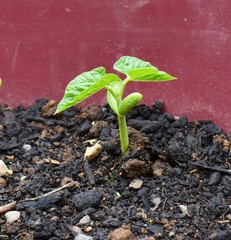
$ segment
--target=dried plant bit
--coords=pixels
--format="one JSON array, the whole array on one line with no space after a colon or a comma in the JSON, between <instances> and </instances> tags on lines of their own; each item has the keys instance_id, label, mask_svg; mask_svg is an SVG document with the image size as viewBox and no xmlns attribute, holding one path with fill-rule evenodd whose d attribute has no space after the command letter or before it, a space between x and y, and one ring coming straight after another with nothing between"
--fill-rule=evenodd
<instances>
[{"instance_id":1,"label":"dried plant bit","mask_svg":"<svg viewBox=\"0 0 231 240\"><path fill-rule=\"evenodd\" d=\"M13 160L15 156L13 155L6 155L5 157L9 160Z\"/></svg>"},{"instance_id":2,"label":"dried plant bit","mask_svg":"<svg viewBox=\"0 0 231 240\"><path fill-rule=\"evenodd\" d=\"M198 157L196 153L192 153L191 158L192 156L192 161L197 161L198 159Z\"/></svg>"},{"instance_id":3,"label":"dried plant bit","mask_svg":"<svg viewBox=\"0 0 231 240\"><path fill-rule=\"evenodd\" d=\"M82 143L86 144L84 143L91 143L89 144L94 145L97 141L97 139L89 139L91 140L87 140ZM100 141L97 142L100 143Z\"/></svg>"},{"instance_id":4,"label":"dried plant bit","mask_svg":"<svg viewBox=\"0 0 231 240\"><path fill-rule=\"evenodd\" d=\"M183 214L184 213L186 216L191 217L189 213L188 214L187 206L185 205L179 205L179 207Z\"/></svg>"},{"instance_id":5,"label":"dried plant bit","mask_svg":"<svg viewBox=\"0 0 231 240\"><path fill-rule=\"evenodd\" d=\"M9 169L3 161L4 160L0 160L0 176L4 176L8 174L11 175L13 174L13 171Z\"/></svg>"},{"instance_id":6,"label":"dried plant bit","mask_svg":"<svg viewBox=\"0 0 231 240\"><path fill-rule=\"evenodd\" d=\"M79 183L75 181L71 178L67 177L64 177L61 181L61 185L62 187L66 185L68 185L67 189L68 188L69 189L73 189L77 187L79 187Z\"/></svg>"},{"instance_id":7,"label":"dried plant bit","mask_svg":"<svg viewBox=\"0 0 231 240\"><path fill-rule=\"evenodd\" d=\"M196 169L194 169L190 171L190 174L193 173L197 172L199 170Z\"/></svg>"},{"instance_id":8,"label":"dried plant bit","mask_svg":"<svg viewBox=\"0 0 231 240\"><path fill-rule=\"evenodd\" d=\"M231 152L231 142L228 140L227 139L224 135L215 135L213 138L213 142L216 143L220 144L223 148L224 151Z\"/></svg>"},{"instance_id":9,"label":"dried plant bit","mask_svg":"<svg viewBox=\"0 0 231 240\"><path fill-rule=\"evenodd\" d=\"M12 210L15 209L16 205L16 201L14 201L12 202L2 206L0 206L0 215L4 213Z\"/></svg>"},{"instance_id":10,"label":"dried plant bit","mask_svg":"<svg viewBox=\"0 0 231 240\"><path fill-rule=\"evenodd\" d=\"M228 151L231 152L231 142L226 139L225 139L223 143L223 149L228 152Z\"/></svg>"},{"instance_id":11,"label":"dried plant bit","mask_svg":"<svg viewBox=\"0 0 231 240\"><path fill-rule=\"evenodd\" d=\"M162 154L160 154L159 157L161 160L167 160L167 156Z\"/></svg>"},{"instance_id":12,"label":"dried plant bit","mask_svg":"<svg viewBox=\"0 0 231 240\"><path fill-rule=\"evenodd\" d=\"M57 160L53 160L55 159L47 158L49 159L44 159L44 163L47 163L56 165L60 165L61 163Z\"/></svg>"}]
</instances>

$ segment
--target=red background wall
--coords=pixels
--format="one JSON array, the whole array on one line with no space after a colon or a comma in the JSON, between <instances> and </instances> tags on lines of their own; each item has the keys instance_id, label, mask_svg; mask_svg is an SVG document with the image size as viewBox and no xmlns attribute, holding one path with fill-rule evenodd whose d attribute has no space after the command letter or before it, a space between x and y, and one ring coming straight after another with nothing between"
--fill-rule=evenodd
<instances>
[{"instance_id":1,"label":"red background wall","mask_svg":"<svg viewBox=\"0 0 231 240\"><path fill-rule=\"evenodd\" d=\"M15 106L21 104L27 105L32 103L38 98L48 98L58 100L62 97L64 89L69 81L82 72L100 66L104 66L111 72L113 63L122 55L131 55L149 61L159 68L177 77L178 81L151 84L139 83L131 83L128 88L129 92L137 88L144 94L143 102L150 105L158 99L164 99L166 109L176 115L186 115L192 119L212 119L226 131L231 132L231 99L230 95L231 89L230 79L231 73L230 63L231 51L231 0L123 0L64 0L0 0L0 76L3 80L3 86L0 92L0 102ZM87 100L85 104L92 102L99 104L105 103L105 95L103 91Z\"/></svg>"}]
</instances>

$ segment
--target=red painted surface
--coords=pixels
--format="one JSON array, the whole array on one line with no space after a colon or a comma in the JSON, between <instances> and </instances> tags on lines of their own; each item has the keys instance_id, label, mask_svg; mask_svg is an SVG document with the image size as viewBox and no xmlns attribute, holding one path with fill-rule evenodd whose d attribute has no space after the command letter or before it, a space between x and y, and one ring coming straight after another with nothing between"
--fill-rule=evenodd
<instances>
[{"instance_id":1,"label":"red painted surface","mask_svg":"<svg viewBox=\"0 0 231 240\"><path fill-rule=\"evenodd\" d=\"M47 98L59 100L62 96L67 83L78 74L99 66L106 66L111 72L113 63L122 55L131 55L149 61L159 68L177 77L177 81L151 84L137 83L129 85L128 91L133 91L136 86L144 95L143 102L150 105L158 99L164 99L166 109L177 115L186 115L193 119L212 119L226 131L231 132L231 99L230 95L231 89L230 79L231 73L230 63L231 53L231 31L230 18L231 0L176 0L172 1L166 0L96 0L33 0L0 0L1 13L0 18L0 76L3 80L3 86L0 92L0 102L15 105L22 104L27 105L32 103L38 98ZM99 104L105 103L104 91L88 99L85 104L92 102Z\"/></svg>"}]
</instances>

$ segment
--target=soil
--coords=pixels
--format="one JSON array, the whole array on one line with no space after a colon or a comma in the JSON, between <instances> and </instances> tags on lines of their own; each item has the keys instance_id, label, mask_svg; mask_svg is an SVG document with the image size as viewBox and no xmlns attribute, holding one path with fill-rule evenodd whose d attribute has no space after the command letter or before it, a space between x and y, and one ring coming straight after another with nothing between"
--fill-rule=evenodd
<instances>
[{"instance_id":1,"label":"soil","mask_svg":"<svg viewBox=\"0 0 231 240\"><path fill-rule=\"evenodd\" d=\"M21 106L15 109L5 106L1 106L0 113L0 158L13 173L2 174L0 178L0 239L47 239L51 240L66 239L92 239L87 236L100 240L107 239L115 240L156 239L231 239L231 136L227 134L209 120L188 121L187 117L176 117L169 113L162 111L163 103L159 100L151 107L143 105L136 107L128 114L127 119L130 143L129 149L125 156L121 156L117 118L107 105L103 106L89 106L82 109L75 107L53 116L57 103L40 98L35 104L25 108ZM20 218L12 222L6 222L5 213L13 210L20 212Z\"/></svg>"}]
</instances>

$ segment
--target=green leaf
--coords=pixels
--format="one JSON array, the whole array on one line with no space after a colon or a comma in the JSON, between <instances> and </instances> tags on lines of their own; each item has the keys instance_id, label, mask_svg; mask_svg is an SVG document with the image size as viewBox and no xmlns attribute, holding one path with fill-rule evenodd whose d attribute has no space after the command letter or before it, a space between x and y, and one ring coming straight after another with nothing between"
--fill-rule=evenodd
<instances>
[{"instance_id":1,"label":"green leaf","mask_svg":"<svg viewBox=\"0 0 231 240\"><path fill-rule=\"evenodd\" d=\"M121 94L122 80L118 81L116 81L110 83L109 86L114 92L114 94L117 96L113 96L113 94L109 91L107 91L107 100L109 105L113 111L117 114L118 114L118 105L117 101L115 97L118 97L118 99L121 99Z\"/></svg>"},{"instance_id":2,"label":"green leaf","mask_svg":"<svg viewBox=\"0 0 231 240\"><path fill-rule=\"evenodd\" d=\"M133 81L154 82L167 81L176 79L176 78L166 73L167 72L160 71L156 68L150 67L146 68L140 68L132 70L131 69L128 73L129 78Z\"/></svg>"},{"instance_id":3,"label":"green leaf","mask_svg":"<svg viewBox=\"0 0 231 240\"><path fill-rule=\"evenodd\" d=\"M146 62L135 57L126 56L122 56L114 65L113 68L119 72L123 73L127 75L129 71L135 69L139 68L154 67L148 62Z\"/></svg>"},{"instance_id":4,"label":"green leaf","mask_svg":"<svg viewBox=\"0 0 231 240\"><path fill-rule=\"evenodd\" d=\"M98 67L100 68L96 68L91 71L80 74L67 85L64 96L58 105L55 114L63 111L73 106L87 98L97 92L104 88L108 84L113 81L118 81L120 80L118 76L114 74L106 74L106 70L102 67Z\"/></svg>"},{"instance_id":5,"label":"green leaf","mask_svg":"<svg viewBox=\"0 0 231 240\"><path fill-rule=\"evenodd\" d=\"M145 82L155 81L155 82L172 80L176 79L176 78L170 75L165 72L161 71L157 68L153 66L148 62L146 62L137 58L128 56L122 56L114 65L114 69L122 73L126 74L130 81L147 81Z\"/></svg>"}]
</instances>

